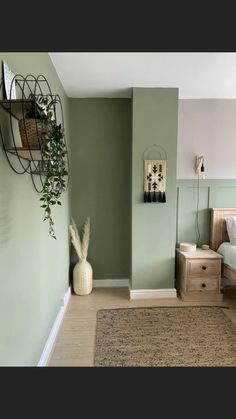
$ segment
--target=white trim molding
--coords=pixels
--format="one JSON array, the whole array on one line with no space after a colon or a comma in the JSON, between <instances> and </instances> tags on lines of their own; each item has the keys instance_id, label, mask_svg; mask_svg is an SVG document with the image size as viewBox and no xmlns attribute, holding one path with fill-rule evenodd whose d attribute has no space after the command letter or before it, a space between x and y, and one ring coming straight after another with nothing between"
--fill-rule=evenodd
<instances>
[{"instance_id":1,"label":"white trim molding","mask_svg":"<svg viewBox=\"0 0 236 419\"><path fill-rule=\"evenodd\" d=\"M48 338L44 348L43 352L37 365L39 367L43 367L47 366L55 341L60 327L66 311L69 302L71 297L71 287L69 287L62 300L62 305L59 310L59 311L55 320Z\"/></svg>"},{"instance_id":2,"label":"white trim molding","mask_svg":"<svg viewBox=\"0 0 236 419\"><path fill-rule=\"evenodd\" d=\"M94 288L105 287L129 287L130 282L129 279L102 279L100 280L96 279L98 280L93 280L93 286Z\"/></svg>"},{"instance_id":3,"label":"white trim molding","mask_svg":"<svg viewBox=\"0 0 236 419\"><path fill-rule=\"evenodd\" d=\"M168 289L136 289L138 290L129 289L130 297L130 299L149 299L168 298L175 298L177 297L177 293L175 288L172 288Z\"/></svg>"}]
</instances>

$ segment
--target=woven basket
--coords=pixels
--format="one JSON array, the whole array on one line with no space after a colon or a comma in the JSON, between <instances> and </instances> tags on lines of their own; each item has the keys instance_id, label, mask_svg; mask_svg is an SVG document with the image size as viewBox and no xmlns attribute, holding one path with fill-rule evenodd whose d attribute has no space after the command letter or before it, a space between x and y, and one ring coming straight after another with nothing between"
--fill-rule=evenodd
<instances>
[{"instance_id":1,"label":"woven basket","mask_svg":"<svg viewBox=\"0 0 236 419\"><path fill-rule=\"evenodd\" d=\"M39 148L39 142L40 138L43 133L47 132L47 125L39 120L29 118L27 119L22 119L18 121L19 123L19 128L23 147Z\"/></svg>"}]
</instances>

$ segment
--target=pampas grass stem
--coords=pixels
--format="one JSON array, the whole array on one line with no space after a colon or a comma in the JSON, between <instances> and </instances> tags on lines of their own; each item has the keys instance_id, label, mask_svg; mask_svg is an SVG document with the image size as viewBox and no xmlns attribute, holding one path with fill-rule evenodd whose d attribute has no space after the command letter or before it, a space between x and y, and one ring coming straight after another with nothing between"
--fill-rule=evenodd
<instances>
[{"instance_id":1,"label":"pampas grass stem","mask_svg":"<svg viewBox=\"0 0 236 419\"><path fill-rule=\"evenodd\" d=\"M85 259L87 259L89 243L90 241L90 220L88 217L83 227L83 237L82 241L81 241L78 229L73 218L71 218L71 224L69 225L69 229L71 237L71 241L78 256L80 260Z\"/></svg>"}]
</instances>

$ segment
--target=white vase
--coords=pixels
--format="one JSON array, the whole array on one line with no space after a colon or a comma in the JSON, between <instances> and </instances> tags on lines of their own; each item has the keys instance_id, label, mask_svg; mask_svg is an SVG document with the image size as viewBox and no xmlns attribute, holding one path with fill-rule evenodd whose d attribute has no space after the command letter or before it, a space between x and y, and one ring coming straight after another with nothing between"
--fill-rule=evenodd
<instances>
[{"instance_id":1,"label":"white vase","mask_svg":"<svg viewBox=\"0 0 236 419\"><path fill-rule=\"evenodd\" d=\"M75 264L73 271L73 286L74 292L78 295L87 295L91 293L93 286L93 271L91 266L89 262L85 259L81 259L80 261Z\"/></svg>"}]
</instances>

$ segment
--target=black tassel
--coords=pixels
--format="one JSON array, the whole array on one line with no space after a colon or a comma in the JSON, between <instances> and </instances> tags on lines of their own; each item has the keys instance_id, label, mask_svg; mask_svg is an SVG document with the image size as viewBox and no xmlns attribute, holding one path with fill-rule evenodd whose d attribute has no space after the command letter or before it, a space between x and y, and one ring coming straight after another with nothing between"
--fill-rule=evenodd
<instances>
[{"instance_id":1,"label":"black tassel","mask_svg":"<svg viewBox=\"0 0 236 419\"><path fill-rule=\"evenodd\" d=\"M147 194L148 193L144 192L144 203L148 202L147 201Z\"/></svg>"},{"instance_id":2,"label":"black tassel","mask_svg":"<svg viewBox=\"0 0 236 419\"><path fill-rule=\"evenodd\" d=\"M148 192L148 197L147 201L150 202L152 202L151 197L151 192Z\"/></svg>"},{"instance_id":3,"label":"black tassel","mask_svg":"<svg viewBox=\"0 0 236 419\"><path fill-rule=\"evenodd\" d=\"M158 202L162 202L162 194L160 190L158 193Z\"/></svg>"},{"instance_id":4,"label":"black tassel","mask_svg":"<svg viewBox=\"0 0 236 419\"><path fill-rule=\"evenodd\" d=\"M166 203L166 196L165 192L163 192L162 197L162 202L165 203Z\"/></svg>"},{"instance_id":5,"label":"black tassel","mask_svg":"<svg viewBox=\"0 0 236 419\"><path fill-rule=\"evenodd\" d=\"M152 201L154 202L157 202L156 192L154 190L153 195Z\"/></svg>"}]
</instances>

